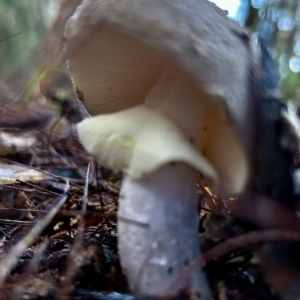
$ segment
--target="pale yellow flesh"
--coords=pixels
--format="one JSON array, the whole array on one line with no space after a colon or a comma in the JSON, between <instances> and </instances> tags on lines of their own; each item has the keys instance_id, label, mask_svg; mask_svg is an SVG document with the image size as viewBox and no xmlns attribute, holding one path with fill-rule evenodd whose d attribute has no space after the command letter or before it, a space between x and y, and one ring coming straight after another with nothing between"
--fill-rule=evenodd
<instances>
[{"instance_id":1,"label":"pale yellow flesh","mask_svg":"<svg viewBox=\"0 0 300 300\"><path fill-rule=\"evenodd\" d=\"M165 163L179 161L187 163L202 173L211 184L215 187L214 191L226 195L238 194L244 187L248 174L248 168L245 156L229 123L218 112L218 108L212 104L211 96L206 95L190 80L188 76L171 65L149 47L124 34L99 27L70 57L70 66L76 85L84 93L84 103L89 111L93 114L105 114L83 121L78 127L80 140L89 152L94 155L101 164L112 169L125 171L130 177L137 179L156 170ZM204 137L204 126L207 133Z\"/></svg>"},{"instance_id":2,"label":"pale yellow flesh","mask_svg":"<svg viewBox=\"0 0 300 300\"><path fill-rule=\"evenodd\" d=\"M98 116L85 120L78 125L79 138L89 152L95 156L100 163L112 169L125 171L127 175L136 180L141 178L150 173L155 171L165 164L180 161L191 165L204 174L212 183L217 181L217 176L215 172L208 162L189 143L186 138L170 120L154 110L142 105L134 108L113 114Z\"/></svg>"},{"instance_id":3,"label":"pale yellow flesh","mask_svg":"<svg viewBox=\"0 0 300 300\"><path fill-rule=\"evenodd\" d=\"M206 134L203 142L202 153L214 167L218 174L219 180L218 191L221 196L235 195L242 191L248 178L248 164L245 155L240 146L228 121L222 118L215 106L211 105L206 121Z\"/></svg>"}]
</instances>

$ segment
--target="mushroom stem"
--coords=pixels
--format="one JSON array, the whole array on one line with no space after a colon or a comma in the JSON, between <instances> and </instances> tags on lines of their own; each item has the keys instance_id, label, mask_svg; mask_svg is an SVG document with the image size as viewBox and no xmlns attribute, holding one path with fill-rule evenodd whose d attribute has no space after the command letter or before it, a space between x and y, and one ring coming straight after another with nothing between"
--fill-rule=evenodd
<instances>
[{"instance_id":1,"label":"mushroom stem","mask_svg":"<svg viewBox=\"0 0 300 300\"><path fill-rule=\"evenodd\" d=\"M119 253L123 270L127 278L132 292L142 295L157 296L164 296L169 286L173 283L189 264L201 255L198 234L198 219L196 205L196 181L195 170L183 163L172 163L163 166L157 171L137 181L132 179L128 176L124 178L119 201L118 224ZM201 295L201 299L208 299L210 294L207 282L201 269L197 273L189 274L177 287L170 296L175 295L182 289L186 288L195 295Z\"/></svg>"}]
</instances>

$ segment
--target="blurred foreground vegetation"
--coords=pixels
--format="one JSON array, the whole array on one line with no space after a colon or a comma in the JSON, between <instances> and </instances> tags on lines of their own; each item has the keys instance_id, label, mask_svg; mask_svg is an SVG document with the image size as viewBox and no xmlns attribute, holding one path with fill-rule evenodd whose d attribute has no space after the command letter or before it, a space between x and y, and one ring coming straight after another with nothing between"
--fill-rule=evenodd
<instances>
[{"instance_id":1,"label":"blurred foreground vegetation","mask_svg":"<svg viewBox=\"0 0 300 300\"><path fill-rule=\"evenodd\" d=\"M57 14L60 6L61 0L0 0L0 71L0 81L2 82L14 78L18 80L22 78L22 80L31 80L30 77L35 75L40 56L40 50L47 32L55 20Z\"/></svg>"},{"instance_id":2,"label":"blurred foreground vegetation","mask_svg":"<svg viewBox=\"0 0 300 300\"><path fill-rule=\"evenodd\" d=\"M30 81L36 76L37 65L39 61L41 53L41 48L47 32L55 20L62 0L0 0L0 74L0 81L2 82L20 79ZM236 18L241 24L247 27L255 34L258 30L262 19L269 20L272 29L270 39L270 43L274 57L278 65L282 79L282 96L284 100L294 99L299 105L300 103L300 9L300 2L296 0L240 0L240 5Z\"/></svg>"}]
</instances>

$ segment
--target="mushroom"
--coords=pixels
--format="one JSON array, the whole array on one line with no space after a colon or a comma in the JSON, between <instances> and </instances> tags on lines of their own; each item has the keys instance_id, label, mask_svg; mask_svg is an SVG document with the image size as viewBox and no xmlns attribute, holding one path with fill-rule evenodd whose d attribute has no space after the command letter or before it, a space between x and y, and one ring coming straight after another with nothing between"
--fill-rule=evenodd
<instances>
[{"instance_id":1,"label":"mushroom","mask_svg":"<svg viewBox=\"0 0 300 300\"><path fill-rule=\"evenodd\" d=\"M221 195L236 195L244 189L249 173L249 159L254 131L249 115L255 106L255 98L250 102L251 92L249 78L255 71L254 67L256 54L247 33L213 4L205 0L84 0L67 23L65 45L69 69L75 85L82 95L84 105L93 117L83 120L77 127L80 140L88 152L96 157L99 163L114 170L125 172L119 200L118 221L118 245L121 264L133 293L161 297L166 291L173 296L185 287L205 299L209 298L209 289L202 269L184 277L174 290L168 290L173 281L195 260L201 256L197 226L198 218L196 206L196 171L201 172L210 188Z\"/></svg>"}]
</instances>

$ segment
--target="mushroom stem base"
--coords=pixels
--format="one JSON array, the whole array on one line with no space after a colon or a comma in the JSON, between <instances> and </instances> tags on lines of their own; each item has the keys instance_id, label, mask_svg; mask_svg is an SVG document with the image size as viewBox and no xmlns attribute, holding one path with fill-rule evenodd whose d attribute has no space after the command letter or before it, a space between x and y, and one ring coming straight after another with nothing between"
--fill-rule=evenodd
<instances>
[{"instance_id":1,"label":"mushroom stem base","mask_svg":"<svg viewBox=\"0 0 300 300\"><path fill-rule=\"evenodd\" d=\"M198 234L198 219L196 205L196 188L195 171L187 165L182 163L165 165L154 173L138 181L125 177L123 183L119 201L118 222L119 251L122 267L127 278L132 292L142 295L157 296L175 295L184 288L203 299L209 298L209 291L205 276L201 270L187 275L170 292L169 288L176 281L189 265L201 255Z\"/></svg>"}]
</instances>

